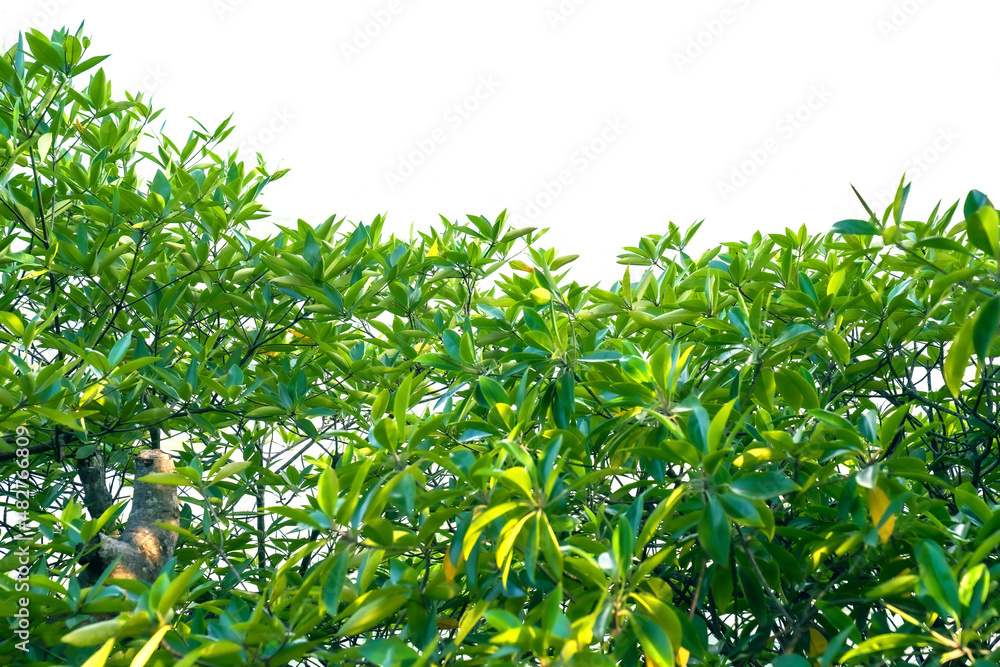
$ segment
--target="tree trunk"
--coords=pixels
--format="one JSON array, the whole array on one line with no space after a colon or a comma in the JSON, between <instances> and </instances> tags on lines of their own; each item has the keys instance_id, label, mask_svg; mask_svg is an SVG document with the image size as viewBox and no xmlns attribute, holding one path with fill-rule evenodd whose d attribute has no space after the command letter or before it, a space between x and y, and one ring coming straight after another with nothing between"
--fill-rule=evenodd
<instances>
[{"instance_id":1,"label":"tree trunk","mask_svg":"<svg viewBox=\"0 0 1000 667\"><path fill-rule=\"evenodd\" d=\"M110 574L110 578L135 579L153 583L165 563L172 558L177 540L177 534L154 524L161 523L177 526L179 522L179 506L176 487L139 481L141 477L153 473L167 473L175 471L171 457L161 450L142 450L136 457L134 492L131 511L122 534L118 537L110 537L102 533L100 546L86 557L87 569L81 574L81 585L92 585L100 575L116 558L120 558Z\"/></svg>"}]
</instances>

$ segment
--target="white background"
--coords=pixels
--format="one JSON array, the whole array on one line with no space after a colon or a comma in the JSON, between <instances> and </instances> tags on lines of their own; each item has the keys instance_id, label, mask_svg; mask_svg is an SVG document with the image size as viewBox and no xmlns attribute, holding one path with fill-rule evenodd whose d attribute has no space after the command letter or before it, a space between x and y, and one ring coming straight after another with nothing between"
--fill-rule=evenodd
<instances>
[{"instance_id":1,"label":"white background","mask_svg":"<svg viewBox=\"0 0 1000 667\"><path fill-rule=\"evenodd\" d=\"M453 220L474 212L494 219L505 207L524 224L551 228L544 243L581 256L572 275L583 284L618 278L617 249L664 230L669 219L683 226L705 218L695 249L804 224L817 233L844 217L865 217L849 185L853 184L882 212L905 169L912 184L908 218L925 218L939 199L949 205L974 187L998 197L997 147L1000 56L995 46L1000 4L992 0L842 0L836 3L796 0L636 1L588 0L369 0L362 2L230 0L112 1L58 0L2 0L0 30L7 46L20 28L76 27L83 19L93 42L90 54L113 54L104 64L116 97L125 89L153 94L167 134L183 142L194 116L210 128L235 111L232 145L254 164L253 152L293 171L263 194L278 220L306 219L315 225L333 213L364 222L388 211L390 231L408 237L411 224L424 230L442 214Z\"/></svg>"}]
</instances>

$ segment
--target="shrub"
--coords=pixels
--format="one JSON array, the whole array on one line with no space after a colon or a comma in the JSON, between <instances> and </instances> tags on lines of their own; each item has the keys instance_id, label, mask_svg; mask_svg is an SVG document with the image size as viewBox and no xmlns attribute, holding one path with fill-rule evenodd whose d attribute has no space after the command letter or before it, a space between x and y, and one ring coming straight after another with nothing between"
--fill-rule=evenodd
<instances>
[{"instance_id":1,"label":"shrub","mask_svg":"<svg viewBox=\"0 0 1000 667\"><path fill-rule=\"evenodd\" d=\"M474 215L404 239L385 233L382 217L368 224L298 222L271 237L256 238L249 223L268 214L257 200L263 187L283 174L216 154L232 127L228 121L176 143L147 129L158 114L140 97L117 100L82 35L57 30L50 39L34 31L0 59L0 225L0 423L0 474L7 494L0 607L17 636L0 647L5 664L182 665L777 665L993 663L996 658L1000 529L997 434L998 214L983 193L971 191L956 222L957 204L920 222L903 216L908 185L884 214L837 222L822 236L792 230L719 245L695 258L685 251L698 226L646 236L619 256L625 275L607 290L568 280L572 258L539 246L541 232ZM136 489L128 523L121 524L129 485Z\"/></svg>"}]
</instances>

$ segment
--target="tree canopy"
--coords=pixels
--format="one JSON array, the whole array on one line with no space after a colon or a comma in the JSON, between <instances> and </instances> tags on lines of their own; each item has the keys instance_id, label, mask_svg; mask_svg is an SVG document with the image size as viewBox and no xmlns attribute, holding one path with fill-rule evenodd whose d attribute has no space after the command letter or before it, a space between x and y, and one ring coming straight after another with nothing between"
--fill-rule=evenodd
<instances>
[{"instance_id":1,"label":"tree canopy","mask_svg":"<svg viewBox=\"0 0 1000 667\"><path fill-rule=\"evenodd\" d=\"M373 665L403 667L500 664L562 666L995 664L1000 636L1000 537L998 213L983 192L920 219L904 213L909 187L902 181L892 205L879 215L859 198L859 218L753 237L688 254L697 227L670 224L622 250L623 278L605 289L570 279L573 258L541 245L543 230L510 228L505 215L441 221L424 233L390 234L382 216L367 223L300 221L257 236L269 213L259 201L263 188L285 174L226 151L230 120L176 142L152 128L159 112L140 96L116 96L81 32L30 33L0 58L0 474L4 495L0 611L5 616L0 665Z\"/></svg>"}]
</instances>

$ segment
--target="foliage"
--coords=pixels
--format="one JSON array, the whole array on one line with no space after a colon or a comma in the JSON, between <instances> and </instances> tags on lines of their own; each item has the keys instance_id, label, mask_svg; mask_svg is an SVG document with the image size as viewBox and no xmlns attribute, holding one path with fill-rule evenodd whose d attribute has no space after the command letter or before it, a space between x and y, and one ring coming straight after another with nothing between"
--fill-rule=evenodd
<instances>
[{"instance_id":1,"label":"foliage","mask_svg":"<svg viewBox=\"0 0 1000 667\"><path fill-rule=\"evenodd\" d=\"M0 611L11 618L28 600L28 654L10 640L0 647L3 664L167 665L777 665L994 664L999 636L1000 525L997 391L998 213L981 193L924 221L903 218L908 185L884 215L838 222L823 236L790 230L717 246L695 258L684 252L698 226L645 237L620 256L624 278L606 290L568 280L569 258L538 246L539 232L476 216L403 239L385 234L382 217L368 224L298 222L272 237L253 237L249 223L268 214L256 200L276 174L215 152L233 127L197 130L183 145L147 130L158 115L139 97L118 101L79 33L34 33L0 59L0 218L0 338L1 474L7 496ZM81 586L79 563L97 535L120 525L134 452L161 446L175 454L178 471L148 481L180 487L182 505L177 552L155 582L106 578ZM14 434L31 439L30 467L23 469Z\"/></svg>"}]
</instances>

